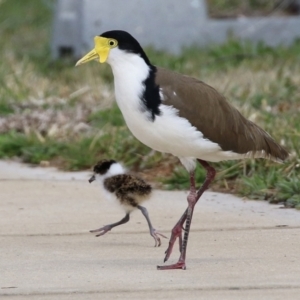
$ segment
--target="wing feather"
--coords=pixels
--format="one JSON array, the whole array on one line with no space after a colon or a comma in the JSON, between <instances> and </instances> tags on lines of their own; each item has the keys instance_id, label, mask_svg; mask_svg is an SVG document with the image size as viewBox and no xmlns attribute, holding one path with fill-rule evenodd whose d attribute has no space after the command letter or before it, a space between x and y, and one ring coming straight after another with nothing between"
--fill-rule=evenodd
<instances>
[{"instance_id":1,"label":"wing feather","mask_svg":"<svg viewBox=\"0 0 300 300\"><path fill-rule=\"evenodd\" d=\"M198 129L207 139L218 144L225 151L230 151L255 157L256 153L260 152L260 157L263 152L266 158L282 161L288 157L288 152L272 139L270 135L254 123L248 120L218 92L212 87L197 79L179 74L162 68L157 67L156 80L156 84L159 85L163 94L163 104L172 106L179 111L179 116L188 119L190 123Z\"/></svg>"}]
</instances>

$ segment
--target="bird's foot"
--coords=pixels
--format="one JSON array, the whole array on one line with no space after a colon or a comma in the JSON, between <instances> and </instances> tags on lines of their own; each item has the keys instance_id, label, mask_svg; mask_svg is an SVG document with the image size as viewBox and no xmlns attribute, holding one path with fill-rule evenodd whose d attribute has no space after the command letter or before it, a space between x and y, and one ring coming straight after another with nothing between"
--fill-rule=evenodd
<instances>
[{"instance_id":1,"label":"bird's foot","mask_svg":"<svg viewBox=\"0 0 300 300\"><path fill-rule=\"evenodd\" d=\"M167 238L167 237L153 228L150 232L150 235L154 238L155 242L155 247L160 247L161 245L161 240L159 236L164 237L162 238Z\"/></svg>"},{"instance_id":2,"label":"bird's foot","mask_svg":"<svg viewBox=\"0 0 300 300\"><path fill-rule=\"evenodd\" d=\"M174 244L177 238L179 238L179 250L181 253L182 247L182 225L180 224L176 224L172 231L171 237L169 241L169 245L166 251L165 252L166 256L165 254L164 262L166 262L169 258L172 252Z\"/></svg>"},{"instance_id":3,"label":"bird's foot","mask_svg":"<svg viewBox=\"0 0 300 300\"><path fill-rule=\"evenodd\" d=\"M106 225L102 227L94 230L90 230L91 233L97 233L99 234L95 235L97 237L101 236L105 234L112 229L112 226L108 225Z\"/></svg>"},{"instance_id":4,"label":"bird's foot","mask_svg":"<svg viewBox=\"0 0 300 300\"><path fill-rule=\"evenodd\" d=\"M184 260L180 260L175 264L174 264L163 266L157 266L157 270L168 270L179 269L186 270L186 265Z\"/></svg>"}]
</instances>

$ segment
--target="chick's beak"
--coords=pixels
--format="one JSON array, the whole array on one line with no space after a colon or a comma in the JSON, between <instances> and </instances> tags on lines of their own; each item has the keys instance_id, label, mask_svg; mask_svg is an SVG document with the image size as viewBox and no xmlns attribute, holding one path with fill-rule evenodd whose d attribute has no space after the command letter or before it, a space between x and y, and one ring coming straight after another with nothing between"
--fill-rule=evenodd
<instances>
[{"instance_id":1,"label":"chick's beak","mask_svg":"<svg viewBox=\"0 0 300 300\"><path fill-rule=\"evenodd\" d=\"M107 59L109 54L110 49L109 45L109 41L107 38L96 36L94 39L95 48L88 53L84 56L78 61L77 62L75 66L77 66L88 62L95 59L99 59L99 62L102 63L106 62Z\"/></svg>"},{"instance_id":2,"label":"chick's beak","mask_svg":"<svg viewBox=\"0 0 300 300\"><path fill-rule=\"evenodd\" d=\"M93 183L91 182L95 181L95 175L94 175L89 179L89 183Z\"/></svg>"}]
</instances>

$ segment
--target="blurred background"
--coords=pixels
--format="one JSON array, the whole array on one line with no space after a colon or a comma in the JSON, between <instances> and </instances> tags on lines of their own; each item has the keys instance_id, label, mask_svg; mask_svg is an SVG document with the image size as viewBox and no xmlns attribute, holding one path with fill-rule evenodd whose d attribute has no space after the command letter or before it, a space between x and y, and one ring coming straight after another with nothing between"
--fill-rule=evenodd
<instances>
[{"instance_id":1,"label":"blurred background","mask_svg":"<svg viewBox=\"0 0 300 300\"><path fill-rule=\"evenodd\" d=\"M73 67L77 58L67 54L62 58L54 60L51 54L51 43L55 5L55 0L0 0L0 35L1 39L0 56L0 159L12 159L36 165L53 166L65 170L78 170L89 169L100 159L111 158L121 161L130 169L141 174L160 188L183 189L188 187L188 176L175 157L155 152L143 145L133 137L126 127L120 112L114 103L112 74L109 66L91 63L79 68ZM269 47L263 43L255 44L230 37L221 45L208 45L204 47L186 45L180 53L175 55L150 46L145 49L153 64L159 65L200 79L213 86L220 92L248 118L262 127L290 151L291 159L282 165L263 160L229 161L215 164L219 174L212 187L215 190L235 193L256 199L264 199L275 203L282 202L288 207L300 207L300 149L300 41L296 39L290 46ZM277 16L281 18L288 18L299 13L298 1L230 0L207 0L208 16L219 19L262 16ZM198 182L204 179L204 172L200 167L197 171Z\"/></svg>"}]
</instances>

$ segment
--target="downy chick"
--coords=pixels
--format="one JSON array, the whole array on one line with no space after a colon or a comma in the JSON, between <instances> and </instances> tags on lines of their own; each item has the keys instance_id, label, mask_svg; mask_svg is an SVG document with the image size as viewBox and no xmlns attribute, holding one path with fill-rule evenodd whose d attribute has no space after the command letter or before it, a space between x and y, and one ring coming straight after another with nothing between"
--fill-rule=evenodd
<instances>
[{"instance_id":1,"label":"downy chick","mask_svg":"<svg viewBox=\"0 0 300 300\"><path fill-rule=\"evenodd\" d=\"M124 218L117 222L103 226L104 227L89 231L95 233L99 233L95 236L101 236L115 227L128 222L130 218L130 214L133 210L138 209L140 210L146 219L149 227L150 235L155 239L155 247L161 245L161 241L159 236L166 238L165 236L154 229L151 223L147 209L139 204L150 198L152 191L152 187L139 177L126 173L126 171L121 164L113 160L102 160L94 166L94 175L89 180L90 183L94 181L99 181L104 190L109 193L114 195L119 204L123 207L126 213Z\"/></svg>"}]
</instances>

